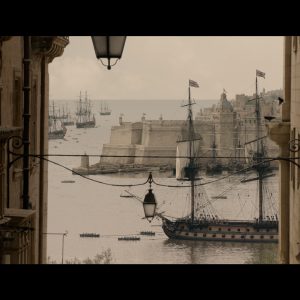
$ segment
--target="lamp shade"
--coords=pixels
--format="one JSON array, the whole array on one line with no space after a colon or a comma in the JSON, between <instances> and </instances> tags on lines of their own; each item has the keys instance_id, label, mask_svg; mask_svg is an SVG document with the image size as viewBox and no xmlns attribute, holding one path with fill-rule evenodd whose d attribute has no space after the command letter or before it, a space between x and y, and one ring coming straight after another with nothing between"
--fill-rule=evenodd
<instances>
[{"instance_id":1,"label":"lamp shade","mask_svg":"<svg viewBox=\"0 0 300 300\"><path fill-rule=\"evenodd\" d=\"M125 43L126 39L126 36L92 36L92 39L96 56L99 60L101 58L105 58L109 59L112 58L116 58L120 59L121 58Z\"/></svg>"},{"instance_id":2,"label":"lamp shade","mask_svg":"<svg viewBox=\"0 0 300 300\"><path fill-rule=\"evenodd\" d=\"M151 222L155 215L156 208L157 204L156 201L155 196L152 192L152 189L149 189L147 194L145 196L144 200L143 205L145 216L150 222Z\"/></svg>"}]
</instances>

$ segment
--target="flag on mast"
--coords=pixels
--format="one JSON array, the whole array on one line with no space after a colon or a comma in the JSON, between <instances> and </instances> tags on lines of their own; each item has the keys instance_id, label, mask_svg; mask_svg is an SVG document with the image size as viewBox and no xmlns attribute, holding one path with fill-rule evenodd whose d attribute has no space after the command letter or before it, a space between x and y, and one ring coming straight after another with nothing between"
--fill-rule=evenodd
<instances>
[{"instance_id":1,"label":"flag on mast","mask_svg":"<svg viewBox=\"0 0 300 300\"><path fill-rule=\"evenodd\" d=\"M199 85L196 81L189 79L189 85L190 87L194 87L199 88Z\"/></svg>"},{"instance_id":2,"label":"flag on mast","mask_svg":"<svg viewBox=\"0 0 300 300\"><path fill-rule=\"evenodd\" d=\"M257 70L256 71L256 76L265 78L265 73L261 71Z\"/></svg>"}]
</instances>

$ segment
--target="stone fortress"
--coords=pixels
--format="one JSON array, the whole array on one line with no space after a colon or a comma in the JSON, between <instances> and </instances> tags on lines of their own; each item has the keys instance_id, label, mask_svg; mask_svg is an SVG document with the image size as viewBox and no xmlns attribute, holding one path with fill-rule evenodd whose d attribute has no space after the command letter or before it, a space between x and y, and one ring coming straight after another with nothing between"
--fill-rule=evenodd
<instances>
[{"instance_id":1,"label":"stone fortress","mask_svg":"<svg viewBox=\"0 0 300 300\"><path fill-rule=\"evenodd\" d=\"M122 171L148 170L154 168L163 170L175 168L177 141L186 138L186 126L187 122L184 120L163 120L162 116L157 120L147 120L143 114L140 122L124 122L121 114L119 120L119 125L111 128L110 142L103 145L102 151L102 155L107 157L101 157L100 162L93 166L89 166L87 157L82 159L81 170L88 170L91 174ZM215 151L216 157L227 157L218 159L224 169L229 169L232 164L238 161L245 165L245 143L256 139L255 101L250 101L256 96L236 95L235 100L229 101L224 90L221 96L219 103L208 108L203 108L195 114L194 125L196 135L201 138L199 152L199 156L205 156L200 161L200 166L204 166L212 158L212 151ZM261 136L266 136L265 121L264 116L273 116L280 119L280 107L276 100L280 95L282 98L282 90L278 90L268 92L262 91L263 101L260 101L261 105ZM270 139L266 138L266 146L268 150L268 156L273 156L277 155L278 148ZM168 156L168 158L150 158L147 156ZM215 149L211 148L215 141ZM110 156L125 156L123 157L108 157Z\"/></svg>"}]
</instances>

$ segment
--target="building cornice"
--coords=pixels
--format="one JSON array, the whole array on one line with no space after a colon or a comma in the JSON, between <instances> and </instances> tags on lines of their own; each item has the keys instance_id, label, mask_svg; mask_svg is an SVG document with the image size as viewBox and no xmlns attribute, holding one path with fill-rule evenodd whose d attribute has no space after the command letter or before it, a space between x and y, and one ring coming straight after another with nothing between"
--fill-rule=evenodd
<instances>
[{"instance_id":1,"label":"building cornice","mask_svg":"<svg viewBox=\"0 0 300 300\"><path fill-rule=\"evenodd\" d=\"M49 63L52 62L55 57L58 57L62 55L64 51L64 49L69 43L69 37L67 36L32 36L31 40L32 48L32 53L35 55L42 55L47 57Z\"/></svg>"},{"instance_id":2,"label":"building cornice","mask_svg":"<svg viewBox=\"0 0 300 300\"><path fill-rule=\"evenodd\" d=\"M275 142L280 148L281 154L284 155L289 153L289 149L290 131L290 126L291 126L290 122L269 122L271 123L266 123L265 125L267 129L267 134L271 140Z\"/></svg>"}]
</instances>

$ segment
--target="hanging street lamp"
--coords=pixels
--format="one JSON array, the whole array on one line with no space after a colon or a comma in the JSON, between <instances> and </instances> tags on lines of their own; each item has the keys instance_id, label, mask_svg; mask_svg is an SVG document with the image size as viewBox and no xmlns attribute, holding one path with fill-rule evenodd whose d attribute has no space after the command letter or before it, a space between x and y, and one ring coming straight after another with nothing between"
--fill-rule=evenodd
<instances>
[{"instance_id":1,"label":"hanging street lamp","mask_svg":"<svg viewBox=\"0 0 300 300\"><path fill-rule=\"evenodd\" d=\"M125 43L126 39L126 36L91 36L92 38L93 43L95 52L97 59L100 59L101 63L105 66L107 66L107 69L110 70L112 66L116 64L119 58L120 59L121 58ZM116 59L115 64L111 65L110 62L111 58ZM103 63L102 58L104 58L108 60L108 64L106 65Z\"/></svg>"},{"instance_id":2,"label":"hanging street lamp","mask_svg":"<svg viewBox=\"0 0 300 300\"><path fill-rule=\"evenodd\" d=\"M148 179L148 181L150 185L150 187L147 194L145 196L144 200L143 205L145 216L150 223L153 219L155 215L157 203L155 197L156 196L152 193L151 184L153 181L152 177L152 173L150 172Z\"/></svg>"}]
</instances>

